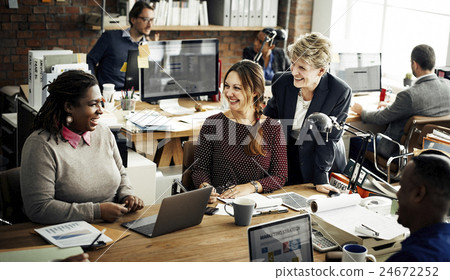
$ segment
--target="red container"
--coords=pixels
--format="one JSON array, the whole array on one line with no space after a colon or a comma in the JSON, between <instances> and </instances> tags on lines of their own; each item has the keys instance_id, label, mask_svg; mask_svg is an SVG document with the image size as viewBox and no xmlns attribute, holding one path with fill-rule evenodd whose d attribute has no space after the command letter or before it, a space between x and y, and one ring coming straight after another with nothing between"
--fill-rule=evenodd
<instances>
[{"instance_id":1,"label":"red container","mask_svg":"<svg viewBox=\"0 0 450 280\"><path fill-rule=\"evenodd\" d=\"M386 93L386 89L384 88L382 88L380 94L380 101L385 101Z\"/></svg>"}]
</instances>

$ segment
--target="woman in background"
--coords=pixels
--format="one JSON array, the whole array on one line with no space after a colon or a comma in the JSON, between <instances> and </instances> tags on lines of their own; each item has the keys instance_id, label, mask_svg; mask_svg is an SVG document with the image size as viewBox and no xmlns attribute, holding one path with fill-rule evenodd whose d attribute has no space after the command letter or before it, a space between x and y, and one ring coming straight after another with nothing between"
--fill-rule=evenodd
<instances>
[{"instance_id":1,"label":"woman in background","mask_svg":"<svg viewBox=\"0 0 450 280\"><path fill-rule=\"evenodd\" d=\"M201 129L197 145L194 152L193 177L194 184L200 188L210 185L214 186L216 191L211 194L210 203L214 202L217 197L232 198L252 193L270 192L280 188L284 185L287 175L287 160L285 144L281 126L278 122L266 117L262 113L262 104L265 86L263 70L258 64L249 60L242 60L231 67L225 75L223 93L229 104L229 110L207 118Z\"/></svg>"},{"instance_id":2,"label":"woman in background","mask_svg":"<svg viewBox=\"0 0 450 280\"><path fill-rule=\"evenodd\" d=\"M99 123L99 119L103 112L101 105L103 99L96 78L92 75L76 69L62 74L52 83L48 85L49 95L36 117L34 125L34 131L27 139L22 150L21 183L21 189L26 215L34 222L46 224L51 224L81 220L91 222L97 219L112 222L128 212L143 209L143 201L134 195L119 153L115 138L108 127Z\"/></svg>"}]
</instances>

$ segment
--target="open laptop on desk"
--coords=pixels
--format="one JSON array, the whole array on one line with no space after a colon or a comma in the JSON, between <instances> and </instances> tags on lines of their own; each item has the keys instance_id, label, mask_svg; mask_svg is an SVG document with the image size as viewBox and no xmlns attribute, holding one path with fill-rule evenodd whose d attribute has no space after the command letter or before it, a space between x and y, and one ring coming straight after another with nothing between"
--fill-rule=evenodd
<instances>
[{"instance_id":1,"label":"open laptop on desk","mask_svg":"<svg viewBox=\"0 0 450 280\"><path fill-rule=\"evenodd\" d=\"M144 218L121 224L123 226L148 237L154 237L189 227L200 224L203 218L204 212L212 190L212 187L207 187L179 194L163 199L160 209L158 214Z\"/></svg>"},{"instance_id":2,"label":"open laptop on desk","mask_svg":"<svg viewBox=\"0 0 450 280\"><path fill-rule=\"evenodd\" d=\"M313 262L313 256L311 220L309 213L298 215L262 224L254 226L248 228L248 238L250 261L288 262Z\"/></svg>"}]
</instances>

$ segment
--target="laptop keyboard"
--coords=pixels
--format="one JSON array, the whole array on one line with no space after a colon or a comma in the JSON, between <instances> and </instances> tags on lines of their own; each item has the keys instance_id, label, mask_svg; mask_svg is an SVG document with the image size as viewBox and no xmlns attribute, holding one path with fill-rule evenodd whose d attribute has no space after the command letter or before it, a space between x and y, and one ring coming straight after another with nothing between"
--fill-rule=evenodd
<instances>
[{"instance_id":1,"label":"laptop keyboard","mask_svg":"<svg viewBox=\"0 0 450 280\"><path fill-rule=\"evenodd\" d=\"M143 226L135 228L134 229L134 230L142 233L147 235L151 235L155 226L155 223L151 224L150 224Z\"/></svg>"}]
</instances>

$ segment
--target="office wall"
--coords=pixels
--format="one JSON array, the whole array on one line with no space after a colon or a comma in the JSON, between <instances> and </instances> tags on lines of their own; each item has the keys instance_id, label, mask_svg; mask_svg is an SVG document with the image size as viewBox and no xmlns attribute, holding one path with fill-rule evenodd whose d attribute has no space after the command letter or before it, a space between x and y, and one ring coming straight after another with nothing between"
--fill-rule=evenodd
<instances>
[{"instance_id":1,"label":"office wall","mask_svg":"<svg viewBox=\"0 0 450 280\"><path fill-rule=\"evenodd\" d=\"M100 12L101 10L97 3L101 3L101 0L66 0L62 2L53 0L49 3L44 3L40 0L20 0L18 9L8 9L8 0L0 0L0 17L1 21L0 38L0 87L6 85L18 85L27 83L27 54L29 49L48 49L59 48L70 49L76 52L88 53L100 36L100 32L91 30L84 22L84 14L91 12ZM222 71L223 75L232 64L241 59L243 47L253 44L252 43L257 31L167 31L161 31L161 40L170 39L183 39L203 37L207 38L216 37L220 39L220 57L223 63ZM288 3L290 1L289 27L288 32L288 44L301 34L310 31L311 23L313 0L279 0L278 25L285 28ZM117 1L113 0L106 1L108 11L115 11Z\"/></svg>"}]
</instances>

